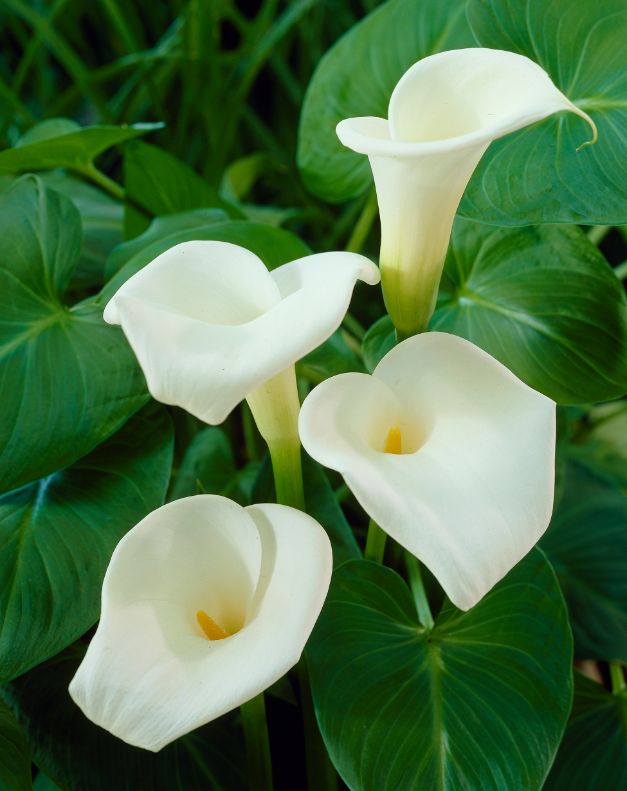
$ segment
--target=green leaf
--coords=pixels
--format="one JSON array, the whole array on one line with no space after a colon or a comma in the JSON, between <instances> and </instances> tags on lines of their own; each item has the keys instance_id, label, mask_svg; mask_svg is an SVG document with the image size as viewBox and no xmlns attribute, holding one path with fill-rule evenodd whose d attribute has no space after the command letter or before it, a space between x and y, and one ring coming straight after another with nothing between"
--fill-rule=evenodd
<instances>
[{"instance_id":1,"label":"green leaf","mask_svg":"<svg viewBox=\"0 0 627 791\"><path fill-rule=\"evenodd\" d=\"M120 244L113 250L107 261L105 271L105 278L108 280L135 256L141 253L144 249L169 237L178 232L189 231L218 222L228 220L226 213L221 209L198 209L185 212L155 217L145 231L131 240ZM193 238L191 232L189 238Z\"/></svg>"},{"instance_id":2,"label":"green leaf","mask_svg":"<svg viewBox=\"0 0 627 791\"><path fill-rule=\"evenodd\" d=\"M175 477L169 499L173 500L198 494L214 494L228 497L243 505L249 505L248 491L243 477L237 469L233 452L228 438L220 428L212 427L199 431L188 447Z\"/></svg>"},{"instance_id":3,"label":"green leaf","mask_svg":"<svg viewBox=\"0 0 627 791\"><path fill-rule=\"evenodd\" d=\"M583 403L617 397L627 391L627 307L623 290L604 258L578 228L544 226L519 229L499 229L459 220L455 224L437 309L429 329L454 333L470 340L498 359L529 385L561 403Z\"/></svg>"},{"instance_id":4,"label":"green leaf","mask_svg":"<svg viewBox=\"0 0 627 791\"><path fill-rule=\"evenodd\" d=\"M541 540L541 546L556 570L569 609L575 641L575 653L576 657L606 660L620 658L627 660L627 531L627 501L624 494L593 475L590 470L572 462L566 468L564 492L550 526Z\"/></svg>"},{"instance_id":5,"label":"green leaf","mask_svg":"<svg viewBox=\"0 0 627 791\"><path fill-rule=\"evenodd\" d=\"M70 699L67 688L83 655L83 650L76 645L11 683L4 692L27 733L35 763L57 784L68 791L103 791L141 789L156 791L247 791L243 742L237 723L237 714L227 715L182 738L155 754L126 744L90 722Z\"/></svg>"},{"instance_id":6,"label":"green leaf","mask_svg":"<svg viewBox=\"0 0 627 791\"><path fill-rule=\"evenodd\" d=\"M32 788L30 755L27 740L11 709L0 698L0 788L7 791L28 791Z\"/></svg>"},{"instance_id":7,"label":"green leaf","mask_svg":"<svg viewBox=\"0 0 627 791\"><path fill-rule=\"evenodd\" d=\"M346 335L339 329L317 348L297 362L297 373L313 382L318 383L329 377L348 372L357 371L362 372L364 367L360 358L356 353L352 346L347 343Z\"/></svg>"},{"instance_id":8,"label":"green leaf","mask_svg":"<svg viewBox=\"0 0 627 791\"><path fill-rule=\"evenodd\" d=\"M319 522L327 532L332 545L334 567L339 567L343 562L361 557L361 552L348 522L336 498L323 467L303 451L303 481L307 513ZM276 496L269 455L264 460L253 489L253 502L275 502Z\"/></svg>"},{"instance_id":9,"label":"green leaf","mask_svg":"<svg viewBox=\"0 0 627 791\"><path fill-rule=\"evenodd\" d=\"M372 179L367 157L355 153L342 146L335 132L336 124L344 118L373 115L387 118L388 103L393 89L402 75L413 63L426 56L440 51L477 45L465 17L465 0L420 0L390 0L356 25L325 54L311 79L304 102L300 121L298 145L298 165L307 188L326 201L340 202L359 195L371 185Z\"/></svg>"},{"instance_id":10,"label":"green leaf","mask_svg":"<svg viewBox=\"0 0 627 791\"><path fill-rule=\"evenodd\" d=\"M560 403L584 403L618 397L627 390L627 305L622 287L603 257L579 229L570 227L542 226L514 229L497 229L458 218L454 226L436 311L430 323L430 329L452 333L468 339L498 359L526 383ZM394 333L389 317L384 317L370 328L364 340L363 352L367 367L371 370L394 344Z\"/></svg>"},{"instance_id":11,"label":"green leaf","mask_svg":"<svg viewBox=\"0 0 627 791\"><path fill-rule=\"evenodd\" d=\"M62 299L75 267L81 245L80 216L68 198L44 187L38 178L30 176L20 179L6 194L0 196L0 386L4 394L3 408L0 414L0 491L11 489L42 477L75 461L113 433L148 400L144 379L134 357L120 330L103 323L101 306L90 299L69 308Z\"/></svg>"},{"instance_id":12,"label":"green leaf","mask_svg":"<svg viewBox=\"0 0 627 791\"><path fill-rule=\"evenodd\" d=\"M576 672L574 702L564 739L556 757L555 763L544 787L545 791L599 791L627 788L627 731L625 727L627 720L627 694L610 694L599 684Z\"/></svg>"},{"instance_id":13,"label":"green leaf","mask_svg":"<svg viewBox=\"0 0 627 791\"><path fill-rule=\"evenodd\" d=\"M153 215L160 215L178 213L206 207L218 207L227 210L231 214L239 216L239 212L221 198L216 190L190 167L169 153L153 145L136 141L125 147L124 158L124 181L127 197L142 207Z\"/></svg>"},{"instance_id":14,"label":"green leaf","mask_svg":"<svg viewBox=\"0 0 627 791\"><path fill-rule=\"evenodd\" d=\"M42 174L41 179L45 186L53 189L69 198L79 211L82 225L82 244L78 263L70 281L70 288L75 289L100 288L104 282L105 263L113 248L122 243L123 219L123 208L121 204L110 197L101 190L60 170Z\"/></svg>"},{"instance_id":15,"label":"green leaf","mask_svg":"<svg viewBox=\"0 0 627 791\"><path fill-rule=\"evenodd\" d=\"M446 601L431 630L420 626L411 594L402 579L390 569L368 561L348 562L336 571L325 606L308 645L307 653L317 719L333 763L350 789L385 791L392 789L477 789L484 791L534 791L540 789L557 749L570 710L572 644L566 610L555 576L541 552L534 550L470 611L462 613Z\"/></svg>"},{"instance_id":16,"label":"green leaf","mask_svg":"<svg viewBox=\"0 0 627 791\"><path fill-rule=\"evenodd\" d=\"M500 225L521 225L543 222L565 222L599 224L621 224L626 220L627 180L624 152L627 144L627 53L624 45L627 26L627 8L623 0L598 0L576 4L568 0L478 0L469 0L468 17L474 33L482 46L519 52L539 63L549 74L557 86L569 99L592 117L598 127L599 139L596 145L576 150L590 135L584 123L569 113L561 113L493 143L484 156L467 190L460 209L465 216Z\"/></svg>"},{"instance_id":17,"label":"green leaf","mask_svg":"<svg viewBox=\"0 0 627 791\"><path fill-rule=\"evenodd\" d=\"M125 425L123 429L87 456L70 467L0 497L0 678L4 681L15 677L68 646L90 628L98 618L102 579L115 545L127 531L163 502L169 478L172 454L172 430L166 411L151 404Z\"/></svg>"},{"instance_id":18,"label":"green leaf","mask_svg":"<svg viewBox=\"0 0 627 791\"><path fill-rule=\"evenodd\" d=\"M108 282L98 300L103 306L126 280L167 249L182 242L194 240L213 240L230 242L247 248L259 256L270 270L285 263L310 254L310 249L296 236L285 230L247 221L215 222L209 225L188 228L166 236L144 247L129 260Z\"/></svg>"},{"instance_id":19,"label":"green leaf","mask_svg":"<svg viewBox=\"0 0 627 791\"><path fill-rule=\"evenodd\" d=\"M389 316L385 315L372 324L368 329L362 341L362 354L367 370L372 373L381 359L396 345L396 339L394 327Z\"/></svg>"},{"instance_id":20,"label":"green leaf","mask_svg":"<svg viewBox=\"0 0 627 791\"><path fill-rule=\"evenodd\" d=\"M129 126L115 126L95 125L82 128L68 119L53 119L42 122L28 132L16 147L0 152L0 172L17 172L31 170L44 170L63 167L86 174L93 166L93 160L101 153L110 147L160 128L163 124L137 124Z\"/></svg>"}]
</instances>

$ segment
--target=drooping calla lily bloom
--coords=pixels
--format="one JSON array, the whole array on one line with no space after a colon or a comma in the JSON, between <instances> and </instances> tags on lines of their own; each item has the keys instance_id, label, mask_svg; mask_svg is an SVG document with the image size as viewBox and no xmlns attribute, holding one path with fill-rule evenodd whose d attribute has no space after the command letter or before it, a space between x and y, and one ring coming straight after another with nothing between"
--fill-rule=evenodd
<instances>
[{"instance_id":1,"label":"drooping calla lily bloom","mask_svg":"<svg viewBox=\"0 0 627 791\"><path fill-rule=\"evenodd\" d=\"M121 540L114 552L103 583L101 621L70 687L70 694L88 718L129 744L157 751L173 740L239 706L267 688L297 663L325 599L332 569L331 547L325 532L315 520L300 511L281 505L256 505L243 508L225 497L201 495L172 502L151 513Z\"/></svg>"},{"instance_id":2,"label":"drooping calla lily bloom","mask_svg":"<svg viewBox=\"0 0 627 791\"><path fill-rule=\"evenodd\" d=\"M549 524L553 498L555 440L555 402L528 387L500 363L470 342L452 335L434 332L411 337L398 345L383 358L371 376L355 373L334 376L316 387L303 402L299 424L302 446L319 462L342 473L353 494L376 523L432 571L456 607L468 610L532 548Z\"/></svg>"},{"instance_id":3,"label":"drooping calla lily bloom","mask_svg":"<svg viewBox=\"0 0 627 791\"><path fill-rule=\"evenodd\" d=\"M433 312L454 216L468 181L483 154L493 140L561 111L570 111L585 119L593 129L593 143L598 135L593 121L558 90L544 70L526 57L510 52L479 48L446 51L427 57L413 65L398 82L391 96L387 118L364 117L342 120L337 127L337 133L344 146L369 157L375 183L381 220L381 247L380 262L384 295L388 311L399 333L408 336L425 329Z\"/></svg>"},{"instance_id":4,"label":"drooping calla lily bloom","mask_svg":"<svg viewBox=\"0 0 627 791\"><path fill-rule=\"evenodd\" d=\"M299 409L293 363L325 341L339 326L345 314L357 279L375 285L380 279L378 268L364 256L342 252L320 253L296 260L270 271L254 253L237 245L215 241L191 241L171 247L124 283L105 307L104 318L108 323L120 324L142 367L151 395L163 403L180 406L208 424L220 424L240 401L247 397L259 428L271 448L280 444L283 435L296 420Z\"/></svg>"},{"instance_id":5,"label":"drooping calla lily bloom","mask_svg":"<svg viewBox=\"0 0 627 791\"><path fill-rule=\"evenodd\" d=\"M103 314L106 322L121 325L144 371L151 394L161 402L180 406L208 424L220 424L235 406L260 385L277 375L328 338L341 325L357 279L373 284L379 281L378 267L362 255L340 252L321 253L296 260L270 271L253 252L230 243L214 241L190 241L171 247L125 282L108 303Z\"/></svg>"}]
</instances>

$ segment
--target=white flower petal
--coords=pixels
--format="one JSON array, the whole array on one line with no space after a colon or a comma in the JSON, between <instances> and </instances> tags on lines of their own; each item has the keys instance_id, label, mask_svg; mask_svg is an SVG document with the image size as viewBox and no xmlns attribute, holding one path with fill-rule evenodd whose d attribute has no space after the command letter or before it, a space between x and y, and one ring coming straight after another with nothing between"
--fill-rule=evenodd
<instances>
[{"instance_id":1,"label":"white flower petal","mask_svg":"<svg viewBox=\"0 0 627 791\"><path fill-rule=\"evenodd\" d=\"M145 374L149 390L158 401L182 407L207 423L219 424L246 395L287 368L330 336L343 320L356 280L378 283L378 269L365 257L349 253L324 253L294 261L269 273L259 258L243 248L221 242L186 242L167 251L127 281L111 300L105 311L105 320L121 324Z\"/></svg>"},{"instance_id":2,"label":"white flower petal","mask_svg":"<svg viewBox=\"0 0 627 791\"><path fill-rule=\"evenodd\" d=\"M563 110L574 112L590 124L595 142L597 133L593 121L557 89L543 69L528 58L511 52L478 48L447 51L430 56L413 65L403 76L392 93L389 108L389 120L369 117L346 119L338 124L337 133L343 145L369 156L377 193L381 223L381 264L383 288L387 308L397 329L408 336L426 328L434 307L454 216L470 177L486 149L493 140Z\"/></svg>"},{"instance_id":3,"label":"white flower petal","mask_svg":"<svg viewBox=\"0 0 627 791\"><path fill-rule=\"evenodd\" d=\"M71 696L89 718L128 743L155 751L187 732L222 715L263 691L297 662L325 598L331 575L331 553L328 538L318 523L305 514L283 506L255 506L245 509L222 497L206 495L178 500L150 514L122 540L114 552L103 586L103 610L99 627L70 686ZM240 630L222 640L207 640L194 616L201 608L223 628Z\"/></svg>"},{"instance_id":4,"label":"white flower petal","mask_svg":"<svg viewBox=\"0 0 627 791\"><path fill-rule=\"evenodd\" d=\"M303 404L299 424L302 445L316 460L340 472L365 510L383 529L428 566L457 607L468 610L532 548L547 527L551 515L554 477L555 403L525 385L497 361L467 341L444 333L428 333L403 341L383 359L371 377L350 374L333 377L315 388ZM396 425L401 431L405 451L401 456L383 452L388 430Z\"/></svg>"}]
</instances>

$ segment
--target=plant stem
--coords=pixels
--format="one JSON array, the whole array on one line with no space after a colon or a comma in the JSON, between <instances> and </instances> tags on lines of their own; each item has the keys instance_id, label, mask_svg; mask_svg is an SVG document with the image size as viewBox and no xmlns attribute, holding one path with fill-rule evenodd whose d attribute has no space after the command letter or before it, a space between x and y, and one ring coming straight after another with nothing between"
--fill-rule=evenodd
<instances>
[{"instance_id":1,"label":"plant stem","mask_svg":"<svg viewBox=\"0 0 627 791\"><path fill-rule=\"evenodd\" d=\"M434 621L427 597L423 581L419 562L417 558L407 551L405 554L405 561L411 590L413 595L420 623L428 630L434 626Z\"/></svg>"},{"instance_id":2,"label":"plant stem","mask_svg":"<svg viewBox=\"0 0 627 791\"><path fill-rule=\"evenodd\" d=\"M259 430L268 446L272 463L277 503L305 510L300 443L298 431L298 418L300 407L294 365L284 371L254 390L247 397L247 401Z\"/></svg>"},{"instance_id":3,"label":"plant stem","mask_svg":"<svg viewBox=\"0 0 627 791\"><path fill-rule=\"evenodd\" d=\"M240 706L240 710L246 746L247 764L251 791L272 791L273 787L271 757L264 698L263 692Z\"/></svg>"},{"instance_id":4,"label":"plant stem","mask_svg":"<svg viewBox=\"0 0 627 791\"><path fill-rule=\"evenodd\" d=\"M620 264L615 267L613 271L617 278L622 281L622 280L627 279L627 260Z\"/></svg>"},{"instance_id":5,"label":"plant stem","mask_svg":"<svg viewBox=\"0 0 627 791\"><path fill-rule=\"evenodd\" d=\"M612 226L607 225L591 226L587 232L587 237L593 244L598 245L605 237L610 230Z\"/></svg>"},{"instance_id":6,"label":"plant stem","mask_svg":"<svg viewBox=\"0 0 627 791\"><path fill-rule=\"evenodd\" d=\"M123 188L113 180L108 177L92 164L81 168L79 172L91 180L114 198L121 201L125 201L125 192Z\"/></svg>"},{"instance_id":7,"label":"plant stem","mask_svg":"<svg viewBox=\"0 0 627 791\"><path fill-rule=\"evenodd\" d=\"M307 786L310 791L337 791L337 775L328 755L318 727L310 689L309 677L305 658L303 655L297 667L301 697L306 755Z\"/></svg>"},{"instance_id":8,"label":"plant stem","mask_svg":"<svg viewBox=\"0 0 627 791\"><path fill-rule=\"evenodd\" d=\"M609 668L612 687L612 692L616 694L620 693L626 688L627 684L624 674L623 668L623 664L621 660L609 660Z\"/></svg>"},{"instance_id":9,"label":"plant stem","mask_svg":"<svg viewBox=\"0 0 627 791\"><path fill-rule=\"evenodd\" d=\"M375 562L382 563L386 544L387 535L371 518L368 528L364 557Z\"/></svg>"},{"instance_id":10,"label":"plant stem","mask_svg":"<svg viewBox=\"0 0 627 791\"><path fill-rule=\"evenodd\" d=\"M346 251L357 253L361 252L370 231L373 221L377 214L378 205L375 191L373 187L369 193L363 208L346 246Z\"/></svg>"}]
</instances>

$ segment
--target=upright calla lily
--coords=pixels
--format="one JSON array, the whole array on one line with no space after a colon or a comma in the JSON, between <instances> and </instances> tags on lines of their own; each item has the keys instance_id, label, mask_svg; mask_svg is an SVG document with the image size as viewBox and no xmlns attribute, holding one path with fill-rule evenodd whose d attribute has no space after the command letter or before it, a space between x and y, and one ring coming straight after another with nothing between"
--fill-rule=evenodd
<instances>
[{"instance_id":1,"label":"upright calla lily","mask_svg":"<svg viewBox=\"0 0 627 791\"><path fill-rule=\"evenodd\" d=\"M299 425L303 447L319 462L342 473L360 504L382 529L428 566L456 606L468 610L530 550L549 524L553 498L555 438L555 403L523 383L502 364L466 340L448 334L432 332L416 336L399 344L383 358L371 376L357 373L345 374L326 380L311 392L302 406Z\"/></svg>"},{"instance_id":2,"label":"upright calla lily","mask_svg":"<svg viewBox=\"0 0 627 791\"><path fill-rule=\"evenodd\" d=\"M121 540L114 552L103 583L101 621L70 687L70 694L88 718L130 744L155 751L184 734L243 704L272 684L297 663L322 606L330 581L332 562L330 543L320 524L302 512L281 505L256 505L244 508L221 496L202 495L175 501L151 513Z\"/></svg>"},{"instance_id":3,"label":"upright calla lily","mask_svg":"<svg viewBox=\"0 0 627 791\"><path fill-rule=\"evenodd\" d=\"M329 337L343 321L357 279L375 285L380 279L378 268L365 257L351 253L331 252L301 258L271 271L249 250L229 243L213 241L191 241L170 248L124 283L107 305L103 316L108 323L120 324L139 361L153 397L166 404L180 406L208 424L220 424L240 401L247 398L259 429L268 444L276 468L299 465L297 423L299 405L293 364ZM298 501L292 492L284 492L286 503ZM295 482L299 473L286 477Z\"/></svg>"},{"instance_id":4,"label":"upright calla lily","mask_svg":"<svg viewBox=\"0 0 627 791\"><path fill-rule=\"evenodd\" d=\"M344 145L369 157L378 197L381 225L381 266L383 290L387 308L400 336L408 336L425 329L433 312L454 216L468 181L483 154L493 140L560 111L571 111L586 120L593 129L593 143L597 134L593 121L560 92L542 68L524 56L504 51L476 48L448 51L427 57L413 65L398 82L390 98L388 118L364 117L342 120L337 127L337 134Z\"/></svg>"}]
</instances>

